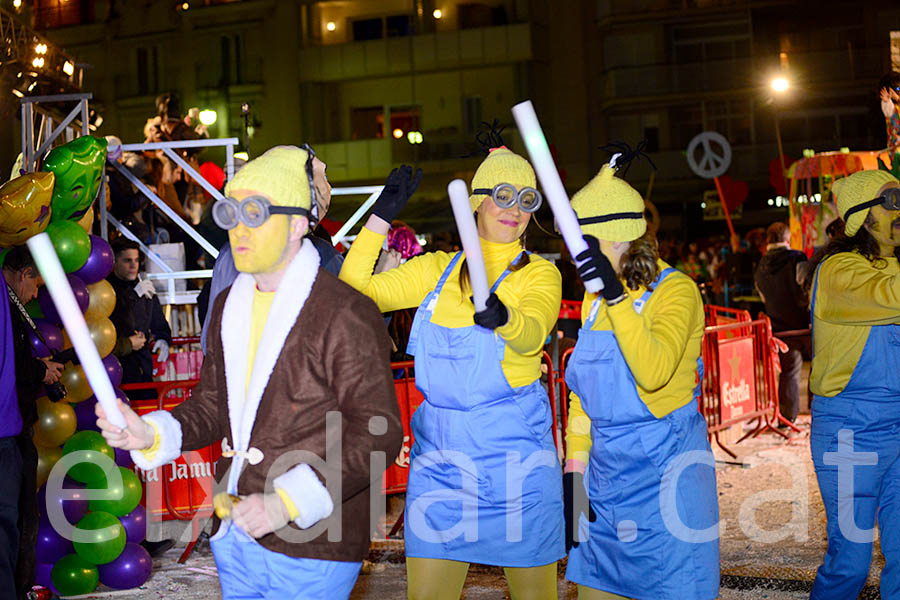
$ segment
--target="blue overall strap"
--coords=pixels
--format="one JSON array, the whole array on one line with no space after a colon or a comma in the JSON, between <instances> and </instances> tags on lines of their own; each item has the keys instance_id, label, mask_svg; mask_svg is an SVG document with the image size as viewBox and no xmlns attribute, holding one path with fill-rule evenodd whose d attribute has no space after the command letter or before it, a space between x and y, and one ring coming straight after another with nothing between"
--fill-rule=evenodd
<instances>
[{"instance_id":1,"label":"blue overall strap","mask_svg":"<svg viewBox=\"0 0 900 600\"><path fill-rule=\"evenodd\" d=\"M437 302L440 293L446 281L462 254L461 250L455 254L443 272L434 289L428 293L419 306L414 316L414 320L410 330L410 335L407 344L406 353L410 355L415 356L419 328L423 320L430 323L432 314Z\"/></svg>"},{"instance_id":2,"label":"blue overall strap","mask_svg":"<svg viewBox=\"0 0 900 600\"><path fill-rule=\"evenodd\" d=\"M669 275L676 271L676 269L672 267L668 267L659 273L655 280L653 282L645 291L638 300L634 301L633 306L635 310L639 315L642 311L645 304L649 299L653 292L661 283Z\"/></svg>"},{"instance_id":3,"label":"blue overall strap","mask_svg":"<svg viewBox=\"0 0 900 600\"><path fill-rule=\"evenodd\" d=\"M498 360L502 361L505 355L505 342L495 331L496 348ZM495 293L501 282L512 272L508 266L494 283L490 289L490 293ZM523 250L512 264L521 259L522 255L527 254L527 251Z\"/></svg>"},{"instance_id":4,"label":"blue overall strap","mask_svg":"<svg viewBox=\"0 0 900 600\"><path fill-rule=\"evenodd\" d=\"M510 268L508 266L494 283L490 289L490 293L495 293L498 288L500 284L511 272ZM513 264L519 261L523 255L528 254L524 249L511 264Z\"/></svg>"}]
</instances>

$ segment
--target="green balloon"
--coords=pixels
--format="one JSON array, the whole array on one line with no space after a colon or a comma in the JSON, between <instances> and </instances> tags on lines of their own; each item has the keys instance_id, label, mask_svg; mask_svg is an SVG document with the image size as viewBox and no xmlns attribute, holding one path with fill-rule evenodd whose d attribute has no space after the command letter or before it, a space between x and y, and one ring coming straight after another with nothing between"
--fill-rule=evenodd
<instances>
[{"instance_id":1,"label":"green balloon","mask_svg":"<svg viewBox=\"0 0 900 600\"><path fill-rule=\"evenodd\" d=\"M92 204L99 190L107 152L107 141L103 138L98 138L91 136L82 136L52 150L46 156L41 167L42 171L54 172L55 179L51 204L51 221L78 220Z\"/></svg>"},{"instance_id":2,"label":"green balloon","mask_svg":"<svg viewBox=\"0 0 900 600\"><path fill-rule=\"evenodd\" d=\"M105 490L101 499L93 499L89 501L89 507L91 511L103 511L118 516L123 516L133 511L140 501L142 490L142 485L136 474L132 471L123 467L117 467L121 477L121 483L113 487L108 481L110 476L91 483L86 487L93 489Z\"/></svg>"},{"instance_id":3,"label":"green balloon","mask_svg":"<svg viewBox=\"0 0 900 600\"><path fill-rule=\"evenodd\" d=\"M89 594L95 590L99 582L99 575L97 567L81 558L76 554L68 554L57 561L51 570L51 581L61 595L66 596Z\"/></svg>"},{"instance_id":4,"label":"green balloon","mask_svg":"<svg viewBox=\"0 0 900 600\"><path fill-rule=\"evenodd\" d=\"M78 556L88 562L97 565L109 563L116 559L123 552L126 542L126 532L118 518L110 513L97 511L89 513L77 523L77 529L89 532L92 542L81 542L73 541L75 551Z\"/></svg>"},{"instance_id":5,"label":"green balloon","mask_svg":"<svg viewBox=\"0 0 900 600\"><path fill-rule=\"evenodd\" d=\"M90 238L77 222L71 221L56 221L47 226L46 232L49 236L65 272L70 273L76 271L85 264L90 254L91 248Z\"/></svg>"},{"instance_id":6,"label":"green balloon","mask_svg":"<svg viewBox=\"0 0 900 600\"><path fill-rule=\"evenodd\" d=\"M106 471L115 468L115 452L106 442L100 433L93 431L79 431L69 438L63 446L63 456L77 451L84 452L78 457L82 460L71 467L67 474L77 481L87 484L104 480ZM104 455L109 461L103 460Z\"/></svg>"},{"instance_id":7,"label":"green balloon","mask_svg":"<svg viewBox=\"0 0 900 600\"><path fill-rule=\"evenodd\" d=\"M36 318L45 319L46 317L43 312L39 304L37 298L27 303L25 306L28 313L32 318Z\"/></svg>"}]
</instances>

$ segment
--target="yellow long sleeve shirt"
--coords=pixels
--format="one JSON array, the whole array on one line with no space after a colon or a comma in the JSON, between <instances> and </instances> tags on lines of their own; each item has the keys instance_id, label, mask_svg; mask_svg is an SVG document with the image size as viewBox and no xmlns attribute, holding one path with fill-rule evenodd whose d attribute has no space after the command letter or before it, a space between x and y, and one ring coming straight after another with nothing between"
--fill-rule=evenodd
<instances>
[{"instance_id":1,"label":"yellow long sleeve shirt","mask_svg":"<svg viewBox=\"0 0 900 600\"><path fill-rule=\"evenodd\" d=\"M637 291L626 288L627 298L611 308L602 301L592 331L613 331L619 347L634 378L638 395L655 417L660 418L692 401L692 392L696 385L697 359L700 355L704 323L702 301L695 283L683 273L675 272L667 277L650 297L639 315L634 309L634 301L640 298L646 290L642 285ZM567 470L582 470L587 462L592 444L590 431L591 423L576 393L571 393L566 433L567 449ZM582 307L582 324L586 319L596 294L586 294ZM665 262L658 261L659 271L670 267Z\"/></svg>"},{"instance_id":2,"label":"yellow long sleeve shirt","mask_svg":"<svg viewBox=\"0 0 900 600\"><path fill-rule=\"evenodd\" d=\"M539 376L542 349L547 336L557 319L561 300L561 275L554 265L538 256L531 254L529 265L510 273L495 293L510 313L508 323L495 330L507 344L501 367L511 387L520 387L534 382ZM363 228L346 257L339 278L373 300L383 312L419 306L429 292L434 288L454 254L435 252L420 255L393 269L376 275L372 273L385 236ZM461 260L454 267L443 288L432 316L432 323L449 328L472 326L474 312L469 286L463 294L459 284ZM518 241L505 244L492 243L481 239L488 281L491 285L523 250Z\"/></svg>"},{"instance_id":3,"label":"yellow long sleeve shirt","mask_svg":"<svg viewBox=\"0 0 900 600\"><path fill-rule=\"evenodd\" d=\"M814 355L810 377L810 388L814 394L831 398L842 391L848 383L861 356L872 326L879 325L900 324L900 265L894 256L873 263L857 252L842 252L827 258L819 267L813 314L814 338Z\"/></svg>"}]
</instances>

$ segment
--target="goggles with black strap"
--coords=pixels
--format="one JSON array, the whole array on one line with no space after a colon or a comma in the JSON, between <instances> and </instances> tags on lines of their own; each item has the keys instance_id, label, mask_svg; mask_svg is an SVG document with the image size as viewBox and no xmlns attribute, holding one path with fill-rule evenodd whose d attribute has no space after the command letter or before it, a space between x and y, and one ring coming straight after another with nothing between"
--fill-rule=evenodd
<instances>
[{"instance_id":1,"label":"goggles with black strap","mask_svg":"<svg viewBox=\"0 0 900 600\"><path fill-rule=\"evenodd\" d=\"M497 206L504 209L508 209L517 204L522 211L528 213L533 213L537 211L542 204L542 195L537 189L530 187L525 187L518 189L514 185L507 183L501 183L496 185L493 189L482 188L474 189L472 194L479 195L489 195Z\"/></svg>"},{"instance_id":2,"label":"goggles with black strap","mask_svg":"<svg viewBox=\"0 0 900 600\"><path fill-rule=\"evenodd\" d=\"M310 213L308 209L300 207L277 206L270 203L268 199L262 196L251 196L239 201L229 196L216 202L212 209L212 217L217 226L225 230L231 230L240 223L251 228L257 228L264 224L271 216L276 214L297 215L309 217Z\"/></svg>"},{"instance_id":3,"label":"goggles with black strap","mask_svg":"<svg viewBox=\"0 0 900 600\"><path fill-rule=\"evenodd\" d=\"M868 201L852 207L844 213L843 220L846 222L851 215L857 212L865 210L875 206L881 205L887 210L900 210L900 188L887 188L880 196Z\"/></svg>"}]
</instances>

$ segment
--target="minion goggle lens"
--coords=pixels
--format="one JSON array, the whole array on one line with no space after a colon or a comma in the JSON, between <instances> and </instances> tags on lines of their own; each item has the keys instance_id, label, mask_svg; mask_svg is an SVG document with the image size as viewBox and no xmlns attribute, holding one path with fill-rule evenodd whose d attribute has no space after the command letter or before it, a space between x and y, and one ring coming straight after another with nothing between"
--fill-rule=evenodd
<instances>
[{"instance_id":1,"label":"minion goggle lens","mask_svg":"<svg viewBox=\"0 0 900 600\"><path fill-rule=\"evenodd\" d=\"M513 185L508 183L502 183L497 185L492 189L483 188L475 189L472 192L477 195L490 195L497 206L504 209L510 208L517 203L522 212L532 213L538 210L542 203L542 194L537 190L530 187L524 187L520 190Z\"/></svg>"},{"instance_id":2,"label":"minion goggle lens","mask_svg":"<svg viewBox=\"0 0 900 600\"><path fill-rule=\"evenodd\" d=\"M237 226L239 222L250 228L255 228L262 225L273 215L277 214L309 216L309 211L301 207L273 206L264 196L250 196L240 202L230 196L216 202L212 209L212 217L217 226L225 230L230 230Z\"/></svg>"}]
</instances>

